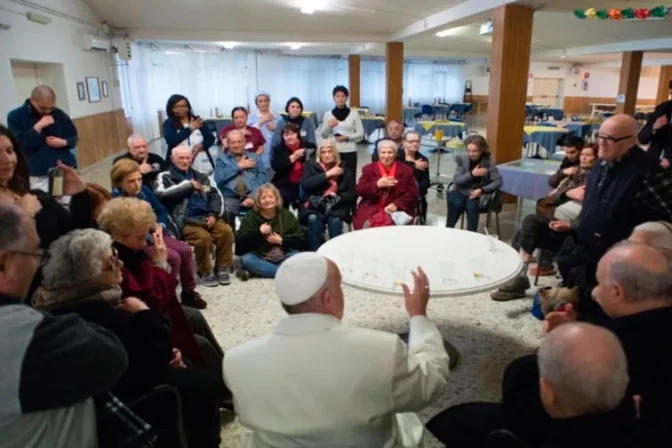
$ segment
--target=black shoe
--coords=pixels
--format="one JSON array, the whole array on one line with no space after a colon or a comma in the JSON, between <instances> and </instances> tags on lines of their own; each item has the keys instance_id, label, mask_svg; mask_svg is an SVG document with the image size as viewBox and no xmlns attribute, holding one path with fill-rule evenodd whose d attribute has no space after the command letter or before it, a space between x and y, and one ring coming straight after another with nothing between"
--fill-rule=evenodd
<instances>
[{"instance_id":1,"label":"black shoe","mask_svg":"<svg viewBox=\"0 0 672 448\"><path fill-rule=\"evenodd\" d=\"M250 277L250 272L245 269L240 269L236 271L236 276L239 280L244 281L248 281Z\"/></svg>"},{"instance_id":2,"label":"black shoe","mask_svg":"<svg viewBox=\"0 0 672 448\"><path fill-rule=\"evenodd\" d=\"M183 305L201 310L206 309L207 307L207 303L201 296L197 291L193 290L194 291L183 291L181 294L181 300Z\"/></svg>"}]
</instances>

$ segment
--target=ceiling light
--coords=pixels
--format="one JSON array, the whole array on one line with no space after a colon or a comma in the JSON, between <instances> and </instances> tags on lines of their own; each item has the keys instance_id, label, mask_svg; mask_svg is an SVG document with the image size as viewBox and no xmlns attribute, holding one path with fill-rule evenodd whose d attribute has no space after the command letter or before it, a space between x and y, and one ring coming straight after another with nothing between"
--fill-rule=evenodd
<instances>
[{"instance_id":1,"label":"ceiling light","mask_svg":"<svg viewBox=\"0 0 672 448\"><path fill-rule=\"evenodd\" d=\"M297 50L301 49L302 45L303 44L297 43L288 43L287 45L289 46L291 50Z\"/></svg>"},{"instance_id":2,"label":"ceiling light","mask_svg":"<svg viewBox=\"0 0 672 448\"><path fill-rule=\"evenodd\" d=\"M226 49L231 50L236 46L239 44L235 42L217 42L217 44L225 48Z\"/></svg>"},{"instance_id":3,"label":"ceiling light","mask_svg":"<svg viewBox=\"0 0 672 448\"><path fill-rule=\"evenodd\" d=\"M469 26L463 25L465 26L460 26L452 28L447 29L436 33L437 38L438 37L443 37L452 36L463 35L467 34L469 30Z\"/></svg>"},{"instance_id":4,"label":"ceiling light","mask_svg":"<svg viewBox=\"0 0 672 448\"><path fill-rule=\"evenodd\" d=\"M302 0L298 2L301 13L310 15L314 13L315 11L323 9L326 5L327 1L325 0Z\"/></svg>"},{"instance_id":5,"label":"ceiling light","mask_svg":"<svg viewBox=\"0 0 672 448\"><path fill-rule=\"evenodd\" d=\"M314 13L315 11L314 7L310 6L304 6L300 8L300 12L304 14L308 14L309 15Z\"/></svg>"}]
</instances>

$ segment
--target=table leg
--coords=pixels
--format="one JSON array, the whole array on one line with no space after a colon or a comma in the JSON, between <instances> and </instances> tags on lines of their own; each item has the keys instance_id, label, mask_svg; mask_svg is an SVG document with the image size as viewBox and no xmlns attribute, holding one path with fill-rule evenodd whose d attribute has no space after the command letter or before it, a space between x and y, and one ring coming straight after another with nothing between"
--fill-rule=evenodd
<instances>
[{"instance_id":1,"label":"table leg","mask_svg":"<svg viewBox=\"0 0 672 448\"><path fill-rule=\"evenodd\" d=\"M431 186L436 186L437 192L437 196L441 197L443 193L444 189L444 185L441 181L440 165L442 152L447 152L446 148L441 147L437 147L437 158L435 178L433 182L431 182Z\"/></svg>"},{"instance_id":2,"label":"table leg","mask_svg":"<svg viewBox=\"0 0 672 448\"><path fill-rule=\"evenodd\" d=\"M460 354L456 347L452 344L444 339L444 346L449 356L449 367L451 371L455 368L460 358ZM409 333L400 333L399 336L404 342L408 344L409 337Z\"/></svg>"}]
</instances>

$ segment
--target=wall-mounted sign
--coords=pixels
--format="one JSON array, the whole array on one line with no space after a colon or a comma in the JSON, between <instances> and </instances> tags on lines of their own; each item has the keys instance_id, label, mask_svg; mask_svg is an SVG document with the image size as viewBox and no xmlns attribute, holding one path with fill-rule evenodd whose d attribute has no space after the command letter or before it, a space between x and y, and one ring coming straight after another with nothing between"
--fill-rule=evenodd
<instances>
[{"instance_id":1,"label":"wall-mounted sign","mask_svg":"<svg viewBox=\"0 0 672 448\"><path fill-rule=\"evenodd\" d=\"M584 75L584 79L588 79L590 78L590 74L589 72L585 72Z\"/></svg>"}]
</instances>

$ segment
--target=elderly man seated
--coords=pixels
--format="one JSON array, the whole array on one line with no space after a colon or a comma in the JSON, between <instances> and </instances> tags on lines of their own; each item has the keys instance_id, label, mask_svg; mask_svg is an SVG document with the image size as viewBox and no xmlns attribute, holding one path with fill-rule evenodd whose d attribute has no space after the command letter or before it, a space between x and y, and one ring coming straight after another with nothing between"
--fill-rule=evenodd
<instances>
[{"instance_id":1,"label":"elderly man seated","mask_svg":"<svg viewBox=\"0 0 672 448\"><path fill-rule=\"evenodd\" d=\"M34 448L61 447L98 447L94 397L110 390L125 373L128 363L127 355L123 345L113 333L101 327L89 324L74 314L55 317L25 305L26 298L40 262L39 240L33 219L16 206L1 202L0 207L0 338L0 362L2 366L2 381L0 405L0 432L3 446Z\"/></svg>"},{"instance_id":2,"label":"elderly man seated","mask_svg":"<svg viewBox=\"0 0 672 448\"><path fill-rule=\"evenodd\" d=\"M207 176L191 168L192 152L188 146L178 146L171 153L172 164L169 170L159 174L155 187L157 196L168 210L174 223L185 242L194 246L198 273L203 284L211 287L230 284L230 273L233 262L233 232L230 226L221 219L222 209L222 197L217 188L211 186ZM213 243L216 251L214 271L211 253Z\"/></svg>"},{"instance_id":3,"label":"elderly man seated","mask_svg":"<svg viewBox=\"0 0 672 448\"><path fill-rule=\"evenodd\" d=\"M165 159L157 154L150 152L147 141L142 135L136 134L132 134L127 140L128 152L114 159L114 163L121 159L130 159L136 161L140 166L140 171L142 175L143 186L144 185L153 190L155 181L159 173L168 169L169 166Z\"/></svg>"},{"instance_id":4,"label":"elderly man seated","mask_svg":"<svg viewBox=\"0 0 672 448\"><path fill-rule=\"evenodd\" d=\"M378 148L379 150L379 144L384 140L391 140L397 145L397 158L400 162L405 160L405 155L403 140L404 130L404 126L399 120L390 120L387 126L386 133L387 135L375 141L373 145L373 151L371 159L372 162L377 162L379 159Z\"/></svg>"},{"instance_id":5,"label":"elderly man seated","mask_svg":"<svg viewBox=\"0 0 672 448\"><path fill-rule=\"evenodd\" d=\"M406 346L397 335L374 330L343 326L340 321L343 315L344 302L340 271L333 262L315 253L299 253L286 260L279 268L275 280L276 292L289 316L280 322L272 333L228 350L224 363L224 378L234 396L236 410L241 423L253 431L249 447L291 447L302 446L314 448L342 446L375 447L415 447L421 442L422 426L414 412L422 410L440 396L446 387L449 370L449 360L436 325L427 318L429 287L427 277L421 269L413 273L414 285L413 291L403 284L406 308L410 316L410 346Z\"/></svg>"},{"instance_id":6,"label":"elderly man seated","mask_svg":"<svg viewBox=\"0 0 672 448\"><path fill-rule=\"evenodd\" d=\"M247 152L245 148L246 143L244 134L236 129L227 133L228 150L221 153L217 158L215 172L215 180L223 196L225 211L225 218L230 225L234 225L236 216L240 214L241 210L250 210L254 205L254 196L259 187L268 182L269 178L267 168L262 161L260 156L252 152Z\"/></svg>"}]
</instances>

